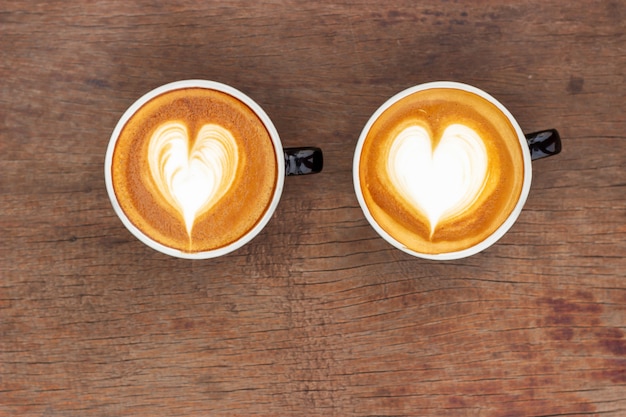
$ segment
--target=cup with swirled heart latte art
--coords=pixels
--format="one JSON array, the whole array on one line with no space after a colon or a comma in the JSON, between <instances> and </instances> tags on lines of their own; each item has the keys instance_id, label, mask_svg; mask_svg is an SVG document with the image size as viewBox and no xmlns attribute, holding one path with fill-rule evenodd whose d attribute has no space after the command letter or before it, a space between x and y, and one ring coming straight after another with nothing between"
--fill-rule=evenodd
<instances>
[{"instance_id":1,"label":"cup with swirled heart latte art","mask_svg":"<svg viewBox=\"0 0 626 417\"><path fill-rule=\"evenodd\" d=\"M149 246L166 254L182 258L201 259L224 255L242 246L259 233L272 216L281 195L285 173L285 155L277 132L267 114L250 98L232 87L216 82L200 80L185 80L164 85L148 93L135 102L121 118L112 134L106 156L105 173L107 189L114 208L124 225L138 238Z\"/></svg>"},{"instance_id":2,"label":"cup with swirled heart latte art","mask_svg":"<svg viewBox=\"0 0 626 417\"><path fill-rule=\"evenodd\" d=\"M456 259L475 254L496 242L515 222L525 202L531 182L531 159L525 137L514 118L502 104L483 91L465 84L450 82L433 82L407 89L393 97L377 110L366 125L359 139L354 159L354 183L357 197L367 219L378 233L395 247L415 256L431 259Z\"/></svg>"}]
</instances>

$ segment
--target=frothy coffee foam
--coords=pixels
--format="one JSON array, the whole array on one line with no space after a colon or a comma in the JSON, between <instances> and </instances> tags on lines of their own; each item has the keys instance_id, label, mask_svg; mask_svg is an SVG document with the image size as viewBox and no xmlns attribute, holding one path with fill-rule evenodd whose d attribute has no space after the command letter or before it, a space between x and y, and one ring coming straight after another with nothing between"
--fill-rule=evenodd
<instances>
[{"instance_id":1,"label":"frothy coffee foam","mask_svg":"<svg viewBox=\"0 0 626 417\"><path fill-rule=\"evenodd\" d=\"M464 125L454 124L446 128L435 148L431 134L423 126L408 126L394 140L390 150L387 166L391 180L398 189L401 196L415 204L416 209L422 211L429 220L431 237L439 221L462 213L470 207L485 184L487 171L488 159L487 152L483 141L475 131Z\"/></svg>"},{"instance_id":2,"label":"frothy coffee foam","mask_svg":"<svg viewBox=\"0 0 626 417\"><path fill-rule=\"evenodd\" d=\"M148 161L153 178L159 190L166 201L179 211L184 219L189 237L196 217L212 207L215 202L226 193L233 182L237 168L238 156L237 145L231 133L219 125L209 124L202 126L195 140L191 146L187 128L182 122L170 121L160 126L152 135L148 148Z\"/></svg>"},{"instance_id":3,"label":"frothy coffee foam","mask_svg":"<svg viewBox=\"0 0 626 417\"><path fill-rule=\"evenodd\" d=\"M112 156L111 175L113 188L119 205L130 222L145 235L165 246L188 253L203 252L225 247L237 241L256 226L269 208L277 188L278 161L273 141L264 123L254 111L243 102L228 94L208 88L192 87L168 91L153 98L144 104L130 117L121 130Z\"/></svg>"},{"instance_id":4,"label":"frothy coffee foam","mask_svg":"<svg viewBox=\"0 0 626 417\"><path fill-rule=\"evenodd\" d=\"M368 211L381 229L402 245L413 251L426 254L450 253L466 249L484 240L498 229L513 210L521 193L525 175L523 151L515 128L498 107L481 96L466 91L450 88L433 88L415 92L402 98L382 112L372 124L361 144L358 171L359 188Z\"/></svg>"}]
</instances>

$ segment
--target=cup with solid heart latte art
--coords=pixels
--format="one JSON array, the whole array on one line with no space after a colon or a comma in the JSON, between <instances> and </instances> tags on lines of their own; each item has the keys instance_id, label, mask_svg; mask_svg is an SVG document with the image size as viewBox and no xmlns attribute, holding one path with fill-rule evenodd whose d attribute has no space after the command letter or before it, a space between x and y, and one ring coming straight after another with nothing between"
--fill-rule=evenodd
<instances>
[{"instance_id":1,"label":"cup with solid heart latte art","mask_svg":"<svg viewBox=\"0 0 626 417\"><path fill-rule=\"evenodd\" d=\"M501 238L516 220L527 198L531 181L531 157L525 136L510 112L494 98L480 89L458 82L433 82L409 88L390 99L373 114L360 135L354 158L354 185L358 201L368 221L383 238L398 248L414 256L431 259L456 259L472 255L485 249Z\"/></svg>"}]
</instances>

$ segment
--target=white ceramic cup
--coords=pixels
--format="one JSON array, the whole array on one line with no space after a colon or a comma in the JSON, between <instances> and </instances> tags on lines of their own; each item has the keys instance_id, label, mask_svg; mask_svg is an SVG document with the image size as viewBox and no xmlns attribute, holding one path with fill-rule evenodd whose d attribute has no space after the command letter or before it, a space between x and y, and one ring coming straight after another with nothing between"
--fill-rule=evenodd
<instances>
[{"instance_id":1,"label":"white ceramic cup","mask_svg":"<svg viewBox=\"0 0 626 417\"><path fill-rule=\"evenodd\" d=\"M555 129L525 135L511 113L497 99L480 89L463 83L444 81L438 81L423 84L412 87L400 92L389 99L372 115L361 132L356 148L353 161L353 181L357 199L366 218L377 233L389 243L400 250L416 257L435 260L450 260L468 257L484 250L492 245L497 241L513 226L521 212L530 191L532 176L532 160L558 153L561 149L560 140ZM416 92L434 88L455 89L473 93L487 100L498 108L508 119L515 130L522 149L529 149L529 152L523 152L523 184L519 198L514 208L506 220L490 235L484 240L469 248L453 252L433 254L416 252L397 240L383 229L369 211L362 192L359 176L361 154L364 142L372 126L380 115L400 100Z\"/></svg>"},{"instance_id":2,"label":"white ceramic cup","mask_svg":"<svg viewBox=\"0 0 626 417\"><path fill-rule=\"evenodd\" d=\"M106 188L114 210L124 225L135 237L148 246L164 254L180 258L191 259L205 259L218 257L229 253L245 245L261 232L273 215L277 207L282 194L286 174L290 175L307 174L322 171L322 156L320 148L283 148L278 132L268 115L257 103L244 93L228 85L213 81L203 80L182 80L163 85L145 94L132 104L121 117L111 135L105 158L105 176ZM143 105L155 97L166 92L185 88L204 88L219 91L227 94L246 104L260 119L269 133L273 144L278 172L276 178L275 190L269 206L263 215L252 229L235 241L225 246L213 250L198 252L186 252L166 246L150 238L131 222L122 209L116 195L113 186L111 169L114 149L119 136L126 123Z\"/></svg>"}]
</instances>

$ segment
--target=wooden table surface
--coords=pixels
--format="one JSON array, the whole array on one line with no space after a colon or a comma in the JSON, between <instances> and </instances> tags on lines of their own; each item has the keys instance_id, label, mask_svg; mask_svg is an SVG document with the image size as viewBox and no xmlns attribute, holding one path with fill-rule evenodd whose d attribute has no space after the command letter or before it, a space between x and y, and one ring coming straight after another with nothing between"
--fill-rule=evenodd
<instances>
[{"instance_id":1,"label":"wooden table surface","mask_svg":"<svg viewBox=\"0 0 626 417\"><path fill-rule=\"evenodd\" d=\"M0 10L0 416L626 416L626 46L624 1L513 1L491 0L471 1L185 1L173 2L110 0L90 2L4 0ZM135 99L158 85L191 77L227 82L254 98L271 116L286 146L312 145L324 148L325 166L322 174L287 179L279 209L262 233L240 250L216 260L192 261L167 257L144 246L125 229L112 210L104 185L103 161L110 134L119 117ZM564 141L562 154L535 162L532 190L517 224L493 247L469 259L445 262L419 260L391 247L372 230L358 206L352 183L352 158L358 135L371 114L390 96L414 84L443 79L466 82L484 89L507 105L525 131L558 128Z\"/></svg>"}]
</instances>

